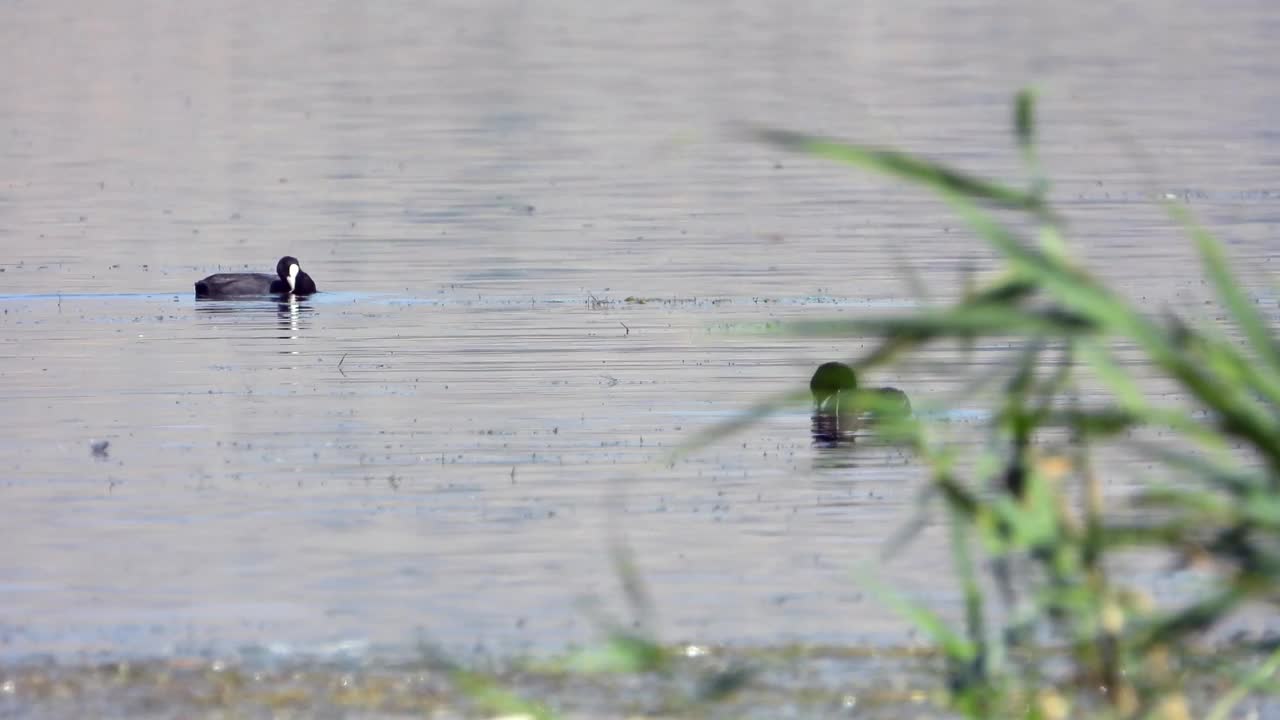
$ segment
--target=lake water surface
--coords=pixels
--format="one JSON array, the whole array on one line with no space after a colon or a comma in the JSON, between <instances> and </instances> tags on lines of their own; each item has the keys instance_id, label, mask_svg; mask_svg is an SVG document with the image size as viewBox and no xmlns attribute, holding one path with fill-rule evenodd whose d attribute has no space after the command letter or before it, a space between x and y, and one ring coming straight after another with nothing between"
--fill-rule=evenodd
<instances>
[{"instance_id":1,"label":"lake water surface","mask_svg":"<svg viewBox=\"0 0 1280 720\"><path fill-rule=\"evenodd\" d=\"M625 542L653 593L666 639L741 643L911 643L909 630L852 579L912 513L924 471L903 452L873 445L833 452L812 446L806 409L796 407L671 465L673 447L760 399L803 384L817 362L857 355L871 340L803 340L742 329L774 321L881 313L917 304L912 278L940 300L994 266L991 253L923 192L746 143L734 129L755 122L901 146L1015 181L1020 170L1008 132L1010 93L1027 82L1041 83L1045 161L1083 257L1136 298L1213 317L1191 248L1153 199L1176 194L1225 239L1254 291L1270 299L1280 201L1280 86L1275 81L1280 18L1267 0L1121 4L670 2L107 3L15 1L0 7L0 448L0 657L156 656L266 648L281 652L411 648L417 642L543 652L593 638L598 623L583 598L625 617L609 548ZM269 271L282 254L296 255L323 292L302 302L195 302L192 281L216 271ZM947 609L953 602L944 527L933 525L879 574L886 582ZM872 381L906 387L919 407L952 402L976 370L941 351ZM995 344L965 360L988 369L1011 358ZM985 409L969 400L947 418L962 428Z\"/></svg>"}]
</instances>

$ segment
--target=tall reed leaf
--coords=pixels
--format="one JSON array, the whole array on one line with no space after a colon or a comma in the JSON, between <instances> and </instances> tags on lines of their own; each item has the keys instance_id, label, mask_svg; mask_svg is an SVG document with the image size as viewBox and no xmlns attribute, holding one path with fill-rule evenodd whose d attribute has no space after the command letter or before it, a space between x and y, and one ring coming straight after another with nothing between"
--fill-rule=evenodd
<instances>
[{"instance_id":1,"label":"tall reed leaf","mask_svg":"<svg viewBox=\"0 0 1280 720\"><path fill-rule=\"evenodd\" d=\"M974 176L897 151L849 144L818 136L778 129L760 129L755 132L758 139L785 150L801 152L830 159L930 187L940 192L952 193L992 203L998 206L1041 214L1048 211L1043 199L1032 194Z\"/></svg>"},{"instance_id":2,"label":"tall reed leaf","mask_svg":"<svg viewBox=\"0 0 1280 720\"><path fill-rule=\"evenodd\" d=\"M1274 404L1280 404L1280 351L1268 325L1257 308L1242 291L1239 281L1229 269L1221 243L1197 223L1186 208L1170 204L1168 208L1172 217L1183 225L1196 243L1205 269L1219 296L1234 321L1240 328L1259 361L1265 366L1266 372L1259 374L1261 388L1267 392L1269 400Z\"/></svg>"}]
</instances>

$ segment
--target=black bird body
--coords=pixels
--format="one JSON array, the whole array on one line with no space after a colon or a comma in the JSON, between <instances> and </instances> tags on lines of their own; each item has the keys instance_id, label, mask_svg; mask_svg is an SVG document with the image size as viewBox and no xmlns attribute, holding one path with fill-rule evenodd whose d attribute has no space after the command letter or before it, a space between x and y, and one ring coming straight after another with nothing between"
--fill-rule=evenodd
<instances>
[{"instance_id":1,"label":"black bird body","mask_svg":"<svg viewBox=\"0 0 1280 720\"><path fill-rule=\"evenodd\" d=\"M855 372L849 365L839 362L827 362L817 368L810 380L810 389L813 397L815 413L842 415L856 415L866 411L865 407L859 408L856 402L856 395L859 389ZM910 401L903 391L892 387L866 388L863 395L874 394L878 396L875 404L882 406L883 411L909 415L911 411Z\"/></svg>"},{"instance_id":2,"label":"black bird body","mask_svg":"<svg viewBox=\"0 0 1280 720\"><path fill-rule=\"evenodd\" d=\"M851 366L840 362L828 362L819 366L811 377L810 388L813 399L813 410L811 432L816 446L831 448L851 445L859 428L873 427L877 421L907 417L912 414L911 404L906 394L897 388L887 387L859 389L856 374Z\"/></svg>"},{"instance_id":3,"label":"black bird body","mask_svg":"<svg viewBox=\"0 0 1280 720\"><path fill-rule=\"evenodd\" d=\"M316 293L317 289L314 281L309 275L301 270L298 260L290 256L286 256L277 261L276 276L260 273L220 273L209 276L195 283L195 294L197 298L212 299L226 299L289 295L302 297Z\"/></svg>"}]
</instances>

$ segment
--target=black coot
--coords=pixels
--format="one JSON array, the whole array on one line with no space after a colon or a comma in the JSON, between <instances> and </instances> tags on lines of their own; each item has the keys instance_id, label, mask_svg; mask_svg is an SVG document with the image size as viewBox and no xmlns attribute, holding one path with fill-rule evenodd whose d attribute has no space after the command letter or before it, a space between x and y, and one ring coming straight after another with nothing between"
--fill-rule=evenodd
<instances>
[{"instance_id":1,"label":"black coot","mask_svg":"<svg viewBox=\"0 0 1280 720\"><path fill-rule=\"evenodd\" d=\"M301 270L299 261L291 256L285 256L277 262L276 276L259 273L222 273L211 275L195 283L196 298L221 299L255 297L270 295L284 295L307 296L317 292L316 285L310 276Z\"/></svg>"},{"instance_id":2,"label":"black coot","mask_svg":"<svg viewBox=\"0 0 1280 720\"><path fill-rule=\"evenodd\" d=\"M849 365L839 362L827 362L818 367L810 381L810 389L813 397L815 411L825 413L838 413L840 394L847 392L851 394L857 389L857 381L855 372Z\"/></svg>"},{"instance_id":3,"label":"black coot","mask_svg":"<svg viewBox=\"0 0 1280 720\"><path fill-rule=\"evenodd\" d=\"M864 410L853 401L858 390L857 377L852 367L842 362L829 362L821 365L814 373L810 382L810 389L813 397L815 413L826 414L858 414ZM880 387L866 390L879 396L873 404L879 405L882 412L889 412L902 415L911 415L911 407L909 399L903 391L892 387Z\"/></svg>"}]
</instances>

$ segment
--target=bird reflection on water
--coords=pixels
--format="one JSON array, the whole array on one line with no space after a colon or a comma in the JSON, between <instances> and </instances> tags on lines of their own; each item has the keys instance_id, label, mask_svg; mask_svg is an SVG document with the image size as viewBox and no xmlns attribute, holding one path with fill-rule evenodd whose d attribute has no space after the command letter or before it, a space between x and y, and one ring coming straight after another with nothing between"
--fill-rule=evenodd
<instances>
[{"instance_id":1,"label":"bird reflection on water","mask_svg":"<svg viewBox=\"0 0 1280 720\"><path fill-rule=\"evenodd\" d=\"M298 339L304 326L304 320L308 318L312 311L311 306L293 296L289 296L287 300L283 300L277 303L277 314L279 327L289 334L280 336L280 339Z\"/></svg>"},{"instance_id":2,"label":"bird reflection on water","mask_svg":"<svg viewBox=\"0 0 1280 720\"><path fill-rule=\"evenodd\" d=\"M193 308L197 314L215 316L215 319L224 319L229 323L251 328L266 325L263 321L268 316L275 316L272 326L276 331L275 338L279 340L300 340L309 326L314 307L308 300L291 295L278 300L242 300L215 302L197 302ZM282 348L279 352L283 354L297 354L296 350Z\"/></svg>"}]
</instances>

